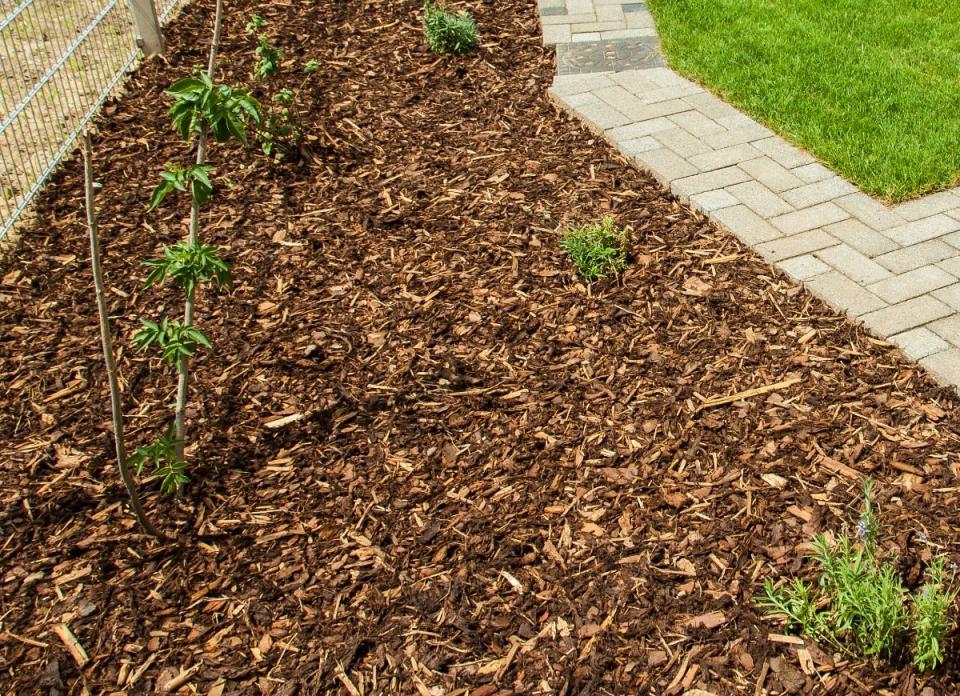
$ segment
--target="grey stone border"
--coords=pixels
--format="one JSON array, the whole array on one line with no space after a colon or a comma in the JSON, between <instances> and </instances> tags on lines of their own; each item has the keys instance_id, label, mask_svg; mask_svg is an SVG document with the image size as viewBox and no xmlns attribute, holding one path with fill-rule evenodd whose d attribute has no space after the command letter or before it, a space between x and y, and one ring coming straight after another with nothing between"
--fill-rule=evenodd
<instances>
[{"instance_id":1,"label":"grey stone border","mask_svg":"<svg viewBox=\"0 0 960 696\"><path fill-rule=\"evenodd\" d=\"M940 384L960 389L960 188L932 194L895 206L884 205L743 113L666 67L660 58L654 20L644 4L635 0L539 0L544 43L558 46L558 74L549 92L552 98L679 197L714 220L764 258L830 304L919 362Z\"/></svg>"}]
</instances>

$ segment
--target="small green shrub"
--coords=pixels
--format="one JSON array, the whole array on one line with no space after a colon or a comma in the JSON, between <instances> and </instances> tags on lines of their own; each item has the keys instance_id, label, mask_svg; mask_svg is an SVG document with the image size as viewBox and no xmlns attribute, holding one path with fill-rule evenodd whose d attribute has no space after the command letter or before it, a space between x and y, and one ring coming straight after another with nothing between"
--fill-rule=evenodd
<instances>
[{"instance_id":1,"label":"small green shrub","mask_svg":"<svg viewBox=\"0 0 960 696\"><path fill-rule=\"evenodd\" d=\"M896 555L880 555L877 543L879 526L872 504L872 483L868 480L864 487L864 507L853 537L844 536L832 545L823 534L815 538L813 557L819 567L820 573L818 590L798 578L779 588L769 579L765 582L763 595L755 601L769 614L785 616L787 626L814 640L826 643L849 656L888 658L898 646L912 641L913 664L921 672L932 669L944 661L945 638L954 625L948 613L956 596L952 578L947 579L945 560L940 556L927 567L926 582L912 597L904 587L897 571Z\"/></svg>"},{"instance_id":2,"label":"small green shrub","mask_svg":"<svg viewBox=\"0 0 960 696\"><path fill-rule=\"evenodd\" d=\"M277 47L270 43L269 37L265 34L258 35L258 45L255 50L255 54L258 59L254 69L255 75L262 79L269 77L278 71L283 57L282 53Z\"/></svg>"},{"instance_id":3,"label":"small green shrub","mask_svg":"<svg viewBox=\"0 0 960 696\"><path fill-rule=\"evenodd\" d=\"M424 5L423 24L427 44L434 53L443 53L462 54L476 49L479 44L476 23L468 13L464 11L454 13L441 6L427 0Z\"/></svg>"},{"instance_id":4,"label":"small green shrub","mask_svg":"<svg viewBox=\"0 0 960 696\"><path fill-rule=\"evenodd\" d=\"M571 258L580 277L589 282L622 272L627 266L626 239L626 232L617 228L613 219L606 217L598 224L567 228L559 245Z\"/></svg>"}]
</instances>

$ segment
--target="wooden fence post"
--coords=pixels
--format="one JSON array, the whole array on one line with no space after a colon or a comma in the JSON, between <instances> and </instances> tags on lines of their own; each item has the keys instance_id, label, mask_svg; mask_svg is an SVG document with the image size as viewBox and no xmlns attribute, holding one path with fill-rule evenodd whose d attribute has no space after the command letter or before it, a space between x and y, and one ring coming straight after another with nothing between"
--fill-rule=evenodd
<instances>
[{"instance_id":1,"label":"wooden fence post","mask_svg":"<svg viewBox=\"0 0 960 696\"><path fill-rule=\"evenodd\" d=\"M163 36L153 0L128 0L128 2L137 36L137 43L145 56L162 54L165 48Z\"/></svg>"}]
</instances>

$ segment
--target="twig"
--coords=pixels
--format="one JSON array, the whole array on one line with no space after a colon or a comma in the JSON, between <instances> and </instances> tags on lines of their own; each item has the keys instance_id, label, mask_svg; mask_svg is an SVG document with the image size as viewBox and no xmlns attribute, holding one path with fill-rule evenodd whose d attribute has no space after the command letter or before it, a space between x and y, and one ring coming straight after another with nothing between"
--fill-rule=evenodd
<instances>
[{"instance_id":1,"label":"twig","mask_svg":"<svg viewBox=\"0 0 960 696\"><path fill-rule=\"evenodd\" d=\"M53 631L62 641L78 667L82 668L91 660L83 647L66 624L58 624L53 627Z\"/></svg>"},{"instance_id":2,"label":"twig","mask_svg":"<svg viewBox=\"0 0 960 696\"><path fill-rule=\"evenodd\" d=\"M704 399L698 408L701 410L727 404L787 388L802 381L800 377L793 377L783 381L757 388L742 391L732 395L706 398L700 397Z\"/></svg>"},{"instance_id":3,"label":"twig","mask_svg":"<svg viewBox=\"0 0 960 696\"><path fill-rule=\"evenodd\" d=\"M127 490L135 517L146 532L158 538L164 538L163 534L149 521L143 508L132 476L128 465L123 433L123 423L116 364L112 344L112 336L105 298L94 198L92 154L91 139L89 133L85 133L83 150L87 223L90 238L91 260L99 317L102 346L109 384L116 455L121 478Z\"/></svg>"}]
</instances>

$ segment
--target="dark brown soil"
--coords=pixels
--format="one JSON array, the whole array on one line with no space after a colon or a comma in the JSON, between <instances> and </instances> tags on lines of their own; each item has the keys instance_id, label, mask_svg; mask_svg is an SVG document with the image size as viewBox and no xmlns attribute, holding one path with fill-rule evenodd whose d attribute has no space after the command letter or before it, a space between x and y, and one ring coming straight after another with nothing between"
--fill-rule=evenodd
<instances>
[{"instance_id":1,"label":"dark brown soil","mask_svg":"<svg viewBox=\"0 0 960 696\"><path fill-rule=\"evenodd\" d=\"M960 683L955 640L945 669L922 680L907 666L846 663L808 645L817 673L805 674L795 646L767 638L784 627L757 612L752 602L765 577L809 572L805 546L816 531L839 530L854 513L863 476L875 477L884 519L910 585L916 587L924 560L940 550L956 560L960 535L956 401L886 345L865 335L676 201L547 101L554 56L541 47L534 3L478 0L469 4L483 32L483 50L463 58L436 58L423 45L415 1L258 3L230 2L221 80L249 81L253 42L242 29L250 12L262 13L289 63L268 91L299 81L304 60L323 65L305 91L310 154L278 166L254 150L220 145L211 152L223 184L205 214L204 238L225 248L238 282L232 295L201 294L197 320L217 348L196 362L190 429L191 482L178 500L160 496L155 481L143 482L149 513L177 541L160 545L138 534L112 460L108 404L88 265L79 161L70 161L43 197L38 218L2 271L0 339L2 465L0 683L7 694L149 693L190 669L184 692L216 694L679 694L698 688L714 694L875 694L954 693ZM96 140L100 215L130 440L140 446L165 427L175 386L170 372L130 347L139 319L178 311L175 291L142 290L142 261L185 234L186 200L146 216L144 208L163 162L190 158L165 121L165 87L204 60L213 3L196 0L169 34L169 60L148 63L132 79L126 96L106 109ZM617 281L581 286L558 248L558 226L608 216L629 227L632 268ZM700 408L703 399L793 379L791 386L714 408ZM80 670L54 629L66 625L91 658Z\"/></svg>"}]
</instances>

